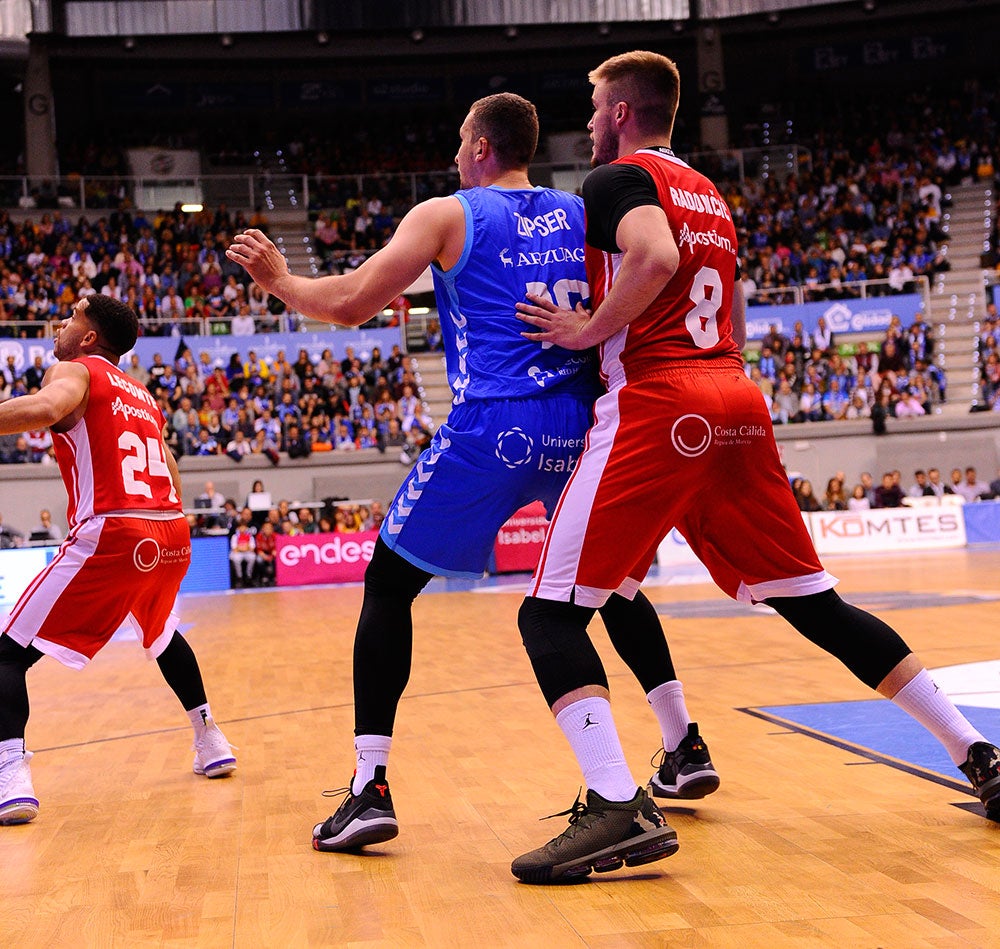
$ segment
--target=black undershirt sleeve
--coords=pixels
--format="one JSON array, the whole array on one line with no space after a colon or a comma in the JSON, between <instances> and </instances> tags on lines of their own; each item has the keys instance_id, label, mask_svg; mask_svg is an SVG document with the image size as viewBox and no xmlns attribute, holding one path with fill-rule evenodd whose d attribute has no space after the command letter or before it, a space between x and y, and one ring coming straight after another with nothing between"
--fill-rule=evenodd
<instances>
[{"instance_id":1,"label":"black undershirt sleeve","mask_svg":"<svg viewBox=\"0 0 1000 949\"><path fill-rule=\"evenodd\" d=\"M594 248L610 253L621 253L616 241L617 229L623 217L634 208L647 205L662 206L652 174L640 166L629 164L607 164L594 169L585 179L582 187L587 219L586 243ZM741 261L737 258L735 267L734 280L739 281L742 276Z\"/></svg>"},{"instance_id":2,"label":"black undershirt sleeve","mask_svg":"<svg viewBox=\"0 0 1000 949\"><path fill-rule=\"evenodd\" d=\"M660 201L653 178L647 170L639 166L630 164L607 164L594 169L585 179L582 187L587 219L586 241L588 245L609 253L621 253L616 241L617 228L625 214L637 207L648 205L660 206Z\"/></svg>"}]
</instances>

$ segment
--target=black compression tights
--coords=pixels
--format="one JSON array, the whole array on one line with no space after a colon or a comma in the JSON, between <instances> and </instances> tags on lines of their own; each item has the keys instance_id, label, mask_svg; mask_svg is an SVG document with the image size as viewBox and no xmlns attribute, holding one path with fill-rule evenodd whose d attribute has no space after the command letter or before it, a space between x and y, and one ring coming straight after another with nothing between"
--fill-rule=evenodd
<instances>
[{"instance_id":1,"label":"black compression tights","mask_svg":"<svg viewBox=\"0 0 1000 949\"><path fill-rule=\"evenodd\" d=\"M586 629L596 610L567 603L527 597L519 612L519 629L537 680L549 706L567 694L588 686L609 687L603 665ZM614 594L599 610L613 646L647 693L676 675L658 616L649 600L640 591L632 601Z\"/></svg>"},{"instance_id":2,"label":"black compression tights","mask_svg":"<svg viewBox=\"0 0 1000 949\"><path fill-rule=\"evenodd\" d=\"M432 577L392 551L379 538L365 576L364 600L354 643L355 734L391 735L397 707L410 675L412 651L412 603ZM632 602L614 594L600 610L614 648L633 672L646 692L676 677L667 644L655 609L640 591ZM592 610L583 622L585 627Z\"/></svg>"},{"instance_id":3,"label":"black compression tights","mask_svg":"<svg viewBox=\"0 0 1000 949\"><path fill-rule=\"evenodd\" d=\"M409 679L412 651L412 603L433 575L419 569L394 552L379 537L365 574L363 603L354 643L354 666L355 734L391 735L397 706Z\"/></svg>"},{"instance_id":4,"label":"black compression tights","mask_svg":"<svg viewBox=\"0 0 1000 949\"><path fill-rule=\"evenodd\" d=\"M44 655L34 646L23 647L4 634L0 639L0 741L17 737L23 738L30 710L26 682L26 671ZM175 632L169 644L156 660L166 682L175 693L185 709L195 708L207 702L197 661L190 646L179 633Z\"/></svg>"},{"instance_id":5,"label":"black compression tights","mask_svg":"<svg viewBox=\"0 0 1000 949\"><path fill-rule=\"evenodd\" d=\"M876 617L845 602L832 589L820 593L797 597L769 597L764 601L809 640L837 658L858 678L874 690L895 666L912 651L894 630Z\"/></svg>"},{"instance_id":6,"label":"black compression tights","mask_svg":"<svg viewBox=\"0 0 1000 949\"><path fill-rule=\"evenodd\" d=\"M29 714L29 702L26 684L26 671L44 655L34 646L23 647L6 635L0 635L0 741L16 738L24 738L25 729Z\"/></svg>"},{"instance_id":7,"label":"black compression tights","mask_svg":"<svg viewBox=\"0 0 1000 949\"><path fill-rule=\"evenodd\" d=\"M180 633L175 631L169 644L157 658L157 663L166 682L178 697L185 710L190 710L206 704L207 700L199 667L194 653L191 647Z\"/></svg>"},{"instance_id":8,"label":"black compression tights","mask_svg":"<svg viewBox=\"0 0 1000 949\"><path fill-rule=\"evenodd\" d=\"M632 672L647 694L661 684L677 678L667 642L656 610L640 590L632 601L614 593L599 611L615 650Z\"/></svg>"}]
</instances>

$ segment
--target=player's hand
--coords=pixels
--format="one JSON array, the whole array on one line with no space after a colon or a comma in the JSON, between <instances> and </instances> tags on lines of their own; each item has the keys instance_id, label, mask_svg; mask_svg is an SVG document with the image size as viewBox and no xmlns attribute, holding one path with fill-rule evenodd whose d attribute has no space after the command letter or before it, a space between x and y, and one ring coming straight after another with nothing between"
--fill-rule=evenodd
<instances>
[{"instance_id":1,"label":"player's hand","mask_svg":"<svg viewBox=\"0 0 1000 949\"><path fill-rule=\"evenodd\" d=\"M252 279L267 292L271 292L278 280L289 273L285 257L272 241L260 230L251 228L235 236L225 254L228 258L244 267Z\"/></svg>"},{"instance_id":2,"label":"player's hand","mask_svg":"<svg viewBox=\"0 0 1000 949\"><path fill-rule=\"evenodd\" d=\"M580 350L589 348L594 344L585 337L591 320L591 313L579 302L574 310L563 308L544 298L528 294L527 299L529 303L516 303L517 316L523 321L537 327L537 332L524 331L520 334L525 338L536 342L553 344L569 350Z\"/></svg>"}]
</instances>

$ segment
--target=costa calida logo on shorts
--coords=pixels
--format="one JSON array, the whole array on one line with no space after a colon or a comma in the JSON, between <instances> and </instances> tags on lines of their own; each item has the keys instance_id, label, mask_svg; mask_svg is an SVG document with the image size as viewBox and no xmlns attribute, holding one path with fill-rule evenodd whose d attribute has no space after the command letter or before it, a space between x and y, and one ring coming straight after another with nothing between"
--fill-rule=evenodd
<instances>
[{"instance_id":1,"label":"costa calida logo on shorts","mask_svg":"<svg viewBox=\"0 0 1000 949\"><path fill-rule=\"evenodd\" d=\"M702 416L695 414L687 414L678 418L671 427L670 436L671 442L676 451L683 456L691 458L701 455L709 448L712 440L712 430L708 421Z\"/></svg>"},{"instance_id":2,"label":"costa calida logo on shorts","mask_svg":"<svg viewBox=\"0 0 1000 949\"><path fill-rule=\"evenodd\" d=\"M161 548L157 541L148 537L139 541L134 548L133 558L136 568L141 572L149 572L156 568L161 558Z\"/></svg>"},{"instance_id":3,"label":"costa calida logo on shorts","mask_svg":"<svg viewBox=\"0 0 1000 949\"><path fill-rule=\"evenodd\" d=\"M499 433L497 441L495 456L509 468L513 469L525 464L531 459L534 445L533 439L519 427L515 427L509 430Z\"/></svg>"}]
</instances>

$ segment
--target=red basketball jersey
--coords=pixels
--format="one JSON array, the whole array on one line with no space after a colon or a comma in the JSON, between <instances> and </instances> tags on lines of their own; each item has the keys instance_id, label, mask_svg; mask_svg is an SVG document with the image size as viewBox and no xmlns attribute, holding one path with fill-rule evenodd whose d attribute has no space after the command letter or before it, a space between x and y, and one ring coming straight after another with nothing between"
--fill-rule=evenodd
<instances>
[{"instance_id":1,"label":"red basketball jersey","mask_svg":"<svg viewBox=\"0 0 1000 949\"><path fill-rule=\"evenodd\" d=\"M159 406L147 390L101 356L88 356L77 359L91 374L87 409L77 424L67 432L53 432L55 453L69 496L67 518L70 527L94 515L140 512L181 512L182 506L174 488L164 454L165 448L161 435L163 419Z\"/></svg>"},{"instance_id":2,"label":"red basketball jersey","mask_svg":"<svg viewBox=\"0 0 1000 949\"><path fill-rule=\"evenodd\" d=\"M600 347L602 376L611 389L668 367L670 361L708 359L729 356L739 359L741 354L732 337L731 306L737 259L737 239L730 211L712 182L667 151L644 149L617 160L616 164L638 165L650 172L681 255L677 272L643 314L608 339ZM621 256L586 245L586 265L594 310L604 300L617 276Z\"/></svg>"}]
</instances>

